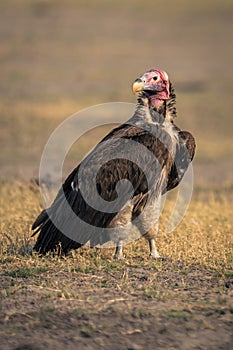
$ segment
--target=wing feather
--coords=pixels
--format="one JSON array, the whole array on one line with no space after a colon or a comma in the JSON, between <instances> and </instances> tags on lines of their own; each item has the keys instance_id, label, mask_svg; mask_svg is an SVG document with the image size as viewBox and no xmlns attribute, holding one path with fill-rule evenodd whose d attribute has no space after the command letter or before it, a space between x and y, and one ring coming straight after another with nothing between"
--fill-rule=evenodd
<instances>
[{"instance_id":1,"label":"wing feather","mask_svg":"<svg viewBox=\"0 0 233 350\"><path fill-rule=\"evenodd\" d=\"M192 134L186 131L183 131L179 130L178 132L179 138L179 143L178 143L175 157L175 161L174 161L169 174L168 179L167 187L163 190L163 194L164 193L176 187L181 181L186 171L194 156L196 147L195 140Z\"/></svg>"}]
</instances>

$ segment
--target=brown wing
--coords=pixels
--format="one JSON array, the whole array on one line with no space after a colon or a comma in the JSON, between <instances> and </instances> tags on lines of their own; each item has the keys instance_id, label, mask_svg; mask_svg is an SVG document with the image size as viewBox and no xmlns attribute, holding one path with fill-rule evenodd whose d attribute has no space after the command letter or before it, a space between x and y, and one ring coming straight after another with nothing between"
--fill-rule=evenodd
<instances>
[{"instance_id":1,"label":"brown wing","mask_svg":"<svg viewBox=\"0 0 233 350\"><path fill-rule=\"evenodd\" d=\"M179 184L183 177L190 163L193 159L195 153L196 143L195 145L195 140L191 133L190 133L186 131L180 131L178 132L179 138L179 144L178 142L175 158L173 165L169 174L167 186L164 190L163 193L164 193L174 188Z\"/></svg>"}]
</instances>

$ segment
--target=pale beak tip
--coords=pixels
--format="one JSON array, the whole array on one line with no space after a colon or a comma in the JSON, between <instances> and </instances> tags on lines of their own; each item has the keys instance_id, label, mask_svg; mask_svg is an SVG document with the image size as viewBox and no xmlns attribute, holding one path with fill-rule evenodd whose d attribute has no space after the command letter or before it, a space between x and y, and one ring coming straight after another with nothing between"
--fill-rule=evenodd
<instances>
[{"instance_id":1,"label":"pale beak tip","mask_svg":"<svg viewBox=\"0 0 233 350\"><path fill-rule=\"evenodd\" d=\"M143 90L144 84L144 82L139 78L140 79L136 79L132 86L132 90L134 94L135 94Z\"/></svg>"}]
</instances>

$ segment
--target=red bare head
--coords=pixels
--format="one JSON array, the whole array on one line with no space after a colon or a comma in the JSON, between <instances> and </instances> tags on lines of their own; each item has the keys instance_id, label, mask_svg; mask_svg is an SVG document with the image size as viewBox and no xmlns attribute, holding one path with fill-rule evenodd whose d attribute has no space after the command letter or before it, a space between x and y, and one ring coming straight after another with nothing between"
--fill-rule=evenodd
<instances>
[{"instance_id":1,"label":"red bare head","mask_svg":"<svg viewBox=\"0 0 233 350\"><path fill-rule=\"evenodd\" d=\"M156 69L151 69L135 80L132 87L133 93L138 95L140 97L145 97L149 99L152 105L156 105L156 101L160 100L165 100L169 99L170 95L170 85L168 76L166 72Z\"/></svg>"}]
</instances>

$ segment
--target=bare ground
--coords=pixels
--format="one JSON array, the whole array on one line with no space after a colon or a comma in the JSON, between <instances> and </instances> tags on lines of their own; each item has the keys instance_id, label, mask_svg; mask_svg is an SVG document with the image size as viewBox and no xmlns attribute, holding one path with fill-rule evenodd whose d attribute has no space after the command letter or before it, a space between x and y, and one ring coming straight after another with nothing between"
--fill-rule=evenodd
<instances>
[{"instance_id":1,"label":"bare ground","mask_svg":"<svg viewBox=\"0 0 233 350\"><path fill-rule=\"evenodd\" d=\"M73 257L57 259L51 267L51 257L47 257L47 268L30 270L20 267L20 260L16 269L12 270L12 261L5 262L5 271L1 271L1 343L0 348L5 350L16 349L97 349L101 348L128 349L230 349L232 344L233 309L232 298L232 291L233 281L231 272L223 274L200 267L188 267L183 261L162 261L156 262L141 258L136 254L137 265L126 260L121 262L114 262L110 259L104 260L105 267L100 268L102 262L95 268L79 268ZM69 267L67 260L73 259L73 268Z\"/></svg>"}]
</instances>

